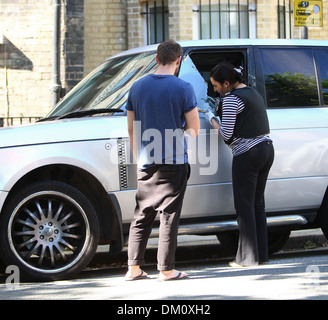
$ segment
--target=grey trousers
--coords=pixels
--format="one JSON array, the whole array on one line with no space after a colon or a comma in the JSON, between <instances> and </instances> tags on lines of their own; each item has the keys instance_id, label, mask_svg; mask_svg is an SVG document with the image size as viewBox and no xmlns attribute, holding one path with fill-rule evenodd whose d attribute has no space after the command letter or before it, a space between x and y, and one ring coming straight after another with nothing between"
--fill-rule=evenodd
<instances>
[{"instance_id":1,"label":"grey trousers","mask_svg":"<svg viewBox=\"0 0 328 320\"><path fill-rule=\"evenodd\" d=\"M144 257L147 244L156 215L160 213L160 220L159 237L157 259L158 264L157 266L159 271L167 271L174 268L175 260L175 253L177 245L177 236L180 216L186 187L190 172L189 164L183 164L181 165L156 165L144 170L138 170L138 187L136 195L136 206L133 220L130 226L128 248L128 265L143 265L145 262Z\"/></svg>"}]
</instances>

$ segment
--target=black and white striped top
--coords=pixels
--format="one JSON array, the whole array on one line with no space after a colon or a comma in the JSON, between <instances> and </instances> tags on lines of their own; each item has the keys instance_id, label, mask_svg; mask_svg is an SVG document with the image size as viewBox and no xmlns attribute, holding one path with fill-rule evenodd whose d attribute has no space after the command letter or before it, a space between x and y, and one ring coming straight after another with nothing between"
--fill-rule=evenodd
<instances>
[{"instance_id":1,"label":"black and white striped top","mask_svg":"<svg viewBox=\"0 0 328 320\"><path fill-rule=\"evenodd\" d=\"M220 133L224 140L228 140L232 137L234 130L237 114L241 113L245 106L243 101L237 96L229 93L225 96L223 100L222 111L222 120L221 118L222 125L220 129ZM229 146L231 148L233 156L236 156L246 152L256 145L264 141L271 141L268 135L262 135L257 137L251 138L234 138L233 141Z\"/></svg>"}]
</instances>

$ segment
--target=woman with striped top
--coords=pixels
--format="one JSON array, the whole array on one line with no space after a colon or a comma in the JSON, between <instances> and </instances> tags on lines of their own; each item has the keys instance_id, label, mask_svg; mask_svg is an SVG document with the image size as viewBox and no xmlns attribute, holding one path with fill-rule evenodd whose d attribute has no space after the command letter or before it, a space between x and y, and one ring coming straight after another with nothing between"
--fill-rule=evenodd
<instances>
[{"instance_id":1,"label":"woman with striped top","mask_svg":"<svg viewBox=\"0 0 328 320\"><path fill-rule=\"evenodd\" d=\"M235 261L229 263L231 267L251 266L266 262L268 258L267 229L264 196L265 187L268 175L274 159L274 151L271 139L268 135L270 130L264 100L256 90L244 84L241 69L236 69L230 62L222 62L211 70L210 79L215 91L223 97L222 109L218 110L219 117L215 117L213 113L209 112L205 115L218 133L229 146L233 153L232 174L234 201L239 229L239 242Z\"/></svg>"}]
</instances>

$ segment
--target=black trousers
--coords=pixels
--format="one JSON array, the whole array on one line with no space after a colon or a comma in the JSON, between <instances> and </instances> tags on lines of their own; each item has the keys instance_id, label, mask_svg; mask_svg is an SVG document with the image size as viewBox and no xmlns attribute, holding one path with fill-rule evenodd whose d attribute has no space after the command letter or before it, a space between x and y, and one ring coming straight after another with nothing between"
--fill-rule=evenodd
<instances>
[{"instance_id":1,"label":"black trousers","mask_svg":"<svg viewBox=\"0 0 328 320\"><path fill-rule=\"evenodd\" d=\"M128 265L140 265L144 264L144 260L145 252L149 236L151 232L153 223L157 213L160 213L160 221L159 236L157 260L158 260L158 270L163 271L167 271L174 268L175 260L175 253L177 245L177 236L180 216L185 192L190 170L189 164L183 164L181 165L156 165L144 170L138 170L138 187L136 195L136 207L133 221L131 222L130 229L128 247Z\"/></svg>"},{"instance_id":2,"label":"black trousers","mask_svg":"<svg viewBox=\"0 0 328 320\"><path fill-rule=\"evenodd\" d=\"M251 149L247 152L233 158L232 169L234 200L239 230L239 237L238 250L236 256L236 262L241 265L248 266L253 265L257 265L268 260L267 225L265 209L265 203L264 194L267 178L274 159L274 150L272 142L262 142Z\"/></svg>"}]
</instances>

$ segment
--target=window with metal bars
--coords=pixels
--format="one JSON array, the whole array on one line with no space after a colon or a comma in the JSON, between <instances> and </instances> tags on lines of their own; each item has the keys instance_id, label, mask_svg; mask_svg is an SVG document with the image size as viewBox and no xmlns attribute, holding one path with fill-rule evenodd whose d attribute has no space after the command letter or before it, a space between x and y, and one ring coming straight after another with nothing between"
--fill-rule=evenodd
<instances>
[{"instance_id":1,"label":"window with metal bars","mask_svg":"<svg viewBox=\"0 0 328 320\"><path fill-rule=\"evenodd\" d=\"M194 12L198 12L199 32L199 39L230 38L256 38L256 0L222 0L199 0L198 8L193 10Z\"/></svg>"},{"instance_id":2,"label":"window with metal bars","mask_svg":"<svg viewBox=\"0 0 328 320\"><path fill-rule=\"evenodd\" d=\"M144 9L141 13L145 18L146 40L147 45L161 42L168 39L169 32L168 15L168 6L167 1L149 1L144 4Z\"/></svg>"},{"instance_id":3,"label":"window with metal bars","mask_svg":"<svg viewBox=\"0 0 328 320\"><path fill-rule=\"evenodd\" d=\"M292 13L293 13L291 1L287 0L278 0L278 38L285 39L285 38L289 39L292 38L291 32L292 18Z\"/></svg>"}]
</instances>

